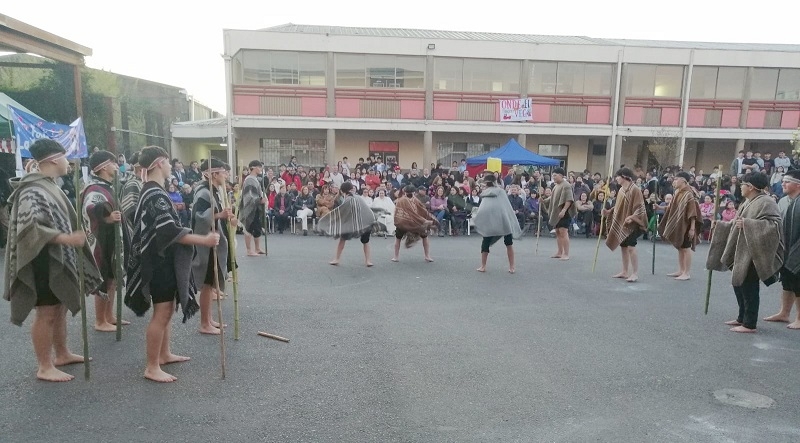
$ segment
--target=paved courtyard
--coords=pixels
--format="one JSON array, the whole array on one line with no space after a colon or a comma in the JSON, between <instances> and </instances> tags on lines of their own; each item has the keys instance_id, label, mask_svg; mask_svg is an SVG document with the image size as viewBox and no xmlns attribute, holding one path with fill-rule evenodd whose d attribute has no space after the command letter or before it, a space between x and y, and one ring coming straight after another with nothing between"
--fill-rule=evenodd
<instances>
[{"instance_id":1,"label":"paved courtyard","mask_svg":"<svg viewBox=\"0 0 800 443\"><path fill-rule=\"evenodd\" d=\"M136 319L126 307L124 316L134 324L125 328L123 340L91 331L92 379L84 382L82 366L68 368L77 378L64 384L37 382L28 331L30 318L22 330L8 323L9 303L0 303L0 348L4 354L0 379L0 400L5 406L0 422L0 441L116 441L355 442L368 441L431 442L494 441L513 442L800 442L800 383L800 331L788 331L783 325L760 322L758 335L731 334L722 323L736 315L736 305L727 274L715 274L709 315L703 315L706 245L701 245L694 260L692 281L678 283L665 276L677 262L674 250L665 244L657 248L658 275L650 275L651 243L640 244L641 275L639 283L629 284L608 277L619 269L619 256L602 247L595 274L591 274L594 240L573 239L572 261L561 262L547 258L555 249L555 240L544 236L535 256L535 238L527 236L516 243L517 274L509 275L503 245L494 245L486 274L478 274L480 237L432 238L433 264L423 262L421 246L402 251L400 263L390 263L392 239L372 238L374 268L364 268L359 241L349 241L339 267L328 266L336 242L328 238L270 235L268 257L240 257L241 340L232 340L232 298L224 300L227 336L227 380L220 380L218 338L196 334L197 318L174 326L174 351L192 356L192 361L168 368L180 380L164 386L143 380L144 330L148 317ZM762 288L761 316L774 313L778 305L779 287ZM76 352L80 348L79 317L70 319L70 344ZM290 338L288 345L255 335L260 329Z\"/></svg>"}]
</instances>

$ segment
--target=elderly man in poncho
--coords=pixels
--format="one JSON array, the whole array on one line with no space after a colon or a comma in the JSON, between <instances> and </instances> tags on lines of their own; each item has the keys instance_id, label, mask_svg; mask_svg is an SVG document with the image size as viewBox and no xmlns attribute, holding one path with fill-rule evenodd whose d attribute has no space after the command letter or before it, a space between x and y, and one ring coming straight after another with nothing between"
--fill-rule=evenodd
<instances>
[{"instance_id":1,"label":"elderly man in poncho","mask_svg":"<svg viewBox=\"0 0 800 443\"><path fill-rule=\"evenodd\" d=\"M778 274L783 264L784 243L782 237L782 225L780 213L776 202L763 191L769 186L769 179L764 173L753 173L745 175L741 187L744 200L737 212L737 217L731 222L716 222L706 265L707 269L720 271L731 270L733 287L739 307L737 319L726 322L732 332L755 333L760 300L759 292L761 280L768 286L778 280Z\"/></svg>"},{"instance_id":2,"label":"elderly man in poncho","mask_svg":"<svg viewBox=\"0 0 800 443\"><path fill-rule=\"evenodd\" d=\"M433 224L438 224L438 220L430 213L422 202L415 197L416 188L412 185L407 185L404 189L404 194L395 202L394 225L396 226L393 262L399 261L399 252L402 239L405 237L406 241L406 248L410 248L418 241L422 239L425 262L434 262L429 253L429 246L428 231Z\"/></svg>"},{"instance_id":3,"label":"elderly man in poncho","mask_svg":"<svg viewBox=\"0 0 800 443\"><path fill-rule=\"evenodd\" d=\"M502 238L506 246L509 265L509 273L515 273L513 239L521 237L522 231L505 191L501 188L495 186L496 178L493 174L487 174L484 179L485 190L480 194L481 202L480 210L474 216L475 231L479 233L483 238L481 246L481 265L476 271L485 273L490 246Z\"/></svg>"},{"instance_id":4,"label":"elderly man in poncho","mask_svg":"<svg viewBox=\"0 0 800 443\"><path fill-rule=\"evenodd\" d=\"M678 251L679 271L668 274L676 280L683 281L690 279L690 273L692 253L699 242L699 235L702 229L702 218L698 201L699 197L698 192L688 184L691 177L687 172L679 172L672 181L675 192L673 200L667 207L658 227L659 235L673 245Z\"/></svg>"}]
</instances>

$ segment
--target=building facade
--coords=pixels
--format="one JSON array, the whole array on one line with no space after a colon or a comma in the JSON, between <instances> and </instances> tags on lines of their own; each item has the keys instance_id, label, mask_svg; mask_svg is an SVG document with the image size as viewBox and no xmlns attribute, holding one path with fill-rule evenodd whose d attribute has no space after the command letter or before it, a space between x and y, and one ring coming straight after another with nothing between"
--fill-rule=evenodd
<instances>
[{"instance_id":1,"label":"building facade","mask_svg":"<svg viewBox=\"0 0 800 443\"><path fill-rule=\"evenodd\" d=\"M286 162L294 154L303 165L320 166L348 157L351 161L372 154L395 158L404 169L416 162L420 168L485 153L513 137L530 151L563 160L568 169L605 172L620 165L645 165L653 143L668 138L676 142L670 163L709 169L716 164L728 165L738 149L751 149L765 152L790 151L792 133L800 124L800 45L735 44L614 40L573 37L294 25L290 24L261 30L225 30L224 39L228 101L227 127L232 160L239 166L256 157L271 166ZM532 120L528 122L501 122L500 99L532 98ZM191 137L189 126L172 135Z\"/></svg>"}]
</instances>

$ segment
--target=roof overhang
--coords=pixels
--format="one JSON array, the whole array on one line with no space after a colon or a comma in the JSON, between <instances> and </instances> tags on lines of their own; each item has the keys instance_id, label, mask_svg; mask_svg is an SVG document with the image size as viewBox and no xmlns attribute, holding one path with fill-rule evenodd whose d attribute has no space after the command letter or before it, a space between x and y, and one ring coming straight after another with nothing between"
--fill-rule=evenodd
<instances>
[{"instance_id":1,"label":"roof overhang","mask_svg":"<svg viewBox=\"0 0 800 443\"><path fill-rule=\"evenodd\" d=\"M23 53L31 53L61 62L80 66L84 65L84 57L93 55L91 49L2 14L0 14L0 51L5 51Z\"/></svg>"}]
</instances>

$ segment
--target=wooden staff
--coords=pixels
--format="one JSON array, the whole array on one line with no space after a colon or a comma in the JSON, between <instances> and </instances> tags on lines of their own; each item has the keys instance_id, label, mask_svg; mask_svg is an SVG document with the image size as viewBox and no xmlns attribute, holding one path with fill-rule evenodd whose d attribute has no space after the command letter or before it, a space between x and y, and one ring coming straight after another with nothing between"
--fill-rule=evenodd
<instances>
[{"instance_id":1,"label":"wooden staff","mask_svg":"<svg viewBox=\"0 0 800 443\"><path fill-rule=\"evenodd\" d=\"M722 165L718 166L719 171L716 184L714 204L714 214L712 222L712 229L716 221L716 217L719 206L720 194L722 170ZM707 278L706 293L704 310L704 314L707 315L709 307L711 290L712 276L713 271L709 268ZM710 233L709 239L713 238L713 228Z\"/></svg>"},{"instance_id":2,"label":"wooden staff","mask_svg":"<svg viewBox=\"0 0 800 443\"><path fill-rule=\"evenodd\" d=\"M219 266L217 258L217 246L212 246L210 259L213 263L213 279L215 292L217 296L217 306L220 335L221 371L221 378L224 380L226 376L226 361L224 335L224 326L222 314L221 296L219 282ZM209 154L207 176L207 182L209 185L209 189L211 208L211 233L216 233L216 225L217 221L215 216L216 202L214 194L214 185L211 171L211 157Z\"/></svg>"},{"instance_id":3,"label":"wooden staff","mask_svg":"<svg viewBox=\"0 0 800 443\"><path fill-rule=\"evenodd\" d=\"M541 214L541 207L543 203L542 200L542 193L539 193L539 202L537 218L537 236L536 243L535 254L538 255L539 244L541 228L542 219Z\"/></svg>"},{"instance_id":4,"label":"wooden staff","mask_svg":"<svg viewBox=\"0 0 800 443\"><path fill-rule=\"evenodd\" d=\"M236 247L235 243L236 237L236 228L229 220L228 225L228 240L230 261L232 268L233 304L234 304L234 339L239 341L240 330L239 315L238 292L238 278L236 254ZM229 208L232 206L228 198L227 193L224 193L223 208Z\"/></svg>"},{"instance_id":5,"label":"wooden staff","mask_svg":"<svg viewBox=\"0 0 800 443\"><path fill-rule=\"evenodd\" d=\"M268 221L266 215L266 208L259 204L262 220L262 225L264 229L264 251L265 255L268 255L268 251L267 236L269 232L269 228Z\"/></svg>"},{"instance_id":6,"label":"wooden staff","mask_svg":"<svg viewBox=\"0 0 800 443\"><path fill-rule=\"evenodd\" d=\"M82 333L84 364L84 376L85 380L90 380L90 363L88 339L88 331L85 295L84 270L84 247L75 247L76 257L76 263L78 274L79 295L81 315ZM74 183L76 195L76 212L78 229L83 229L82 198L80 183L81 183L81 167L79 159L75 164L74 177ZM119 317L117 322L120 323Z\"/></svg>"},{"instance_id":7,"label":"wooden staff","mask_svg":"<svg viewBox=\"0 0 800 443\"><path fill-rule=\"evenodd\" d=\"M124 277L123 262L123 256L124 252L122 230L123 228L124 218L114 229L116 260L114 272L116 287L116 315L117 319L116 324L116 341L121 341L122 335L122 327L123 281ZM122 173L118 170L114 177L113 184L113 189L114 197L117 199L116 210L121 211L120 202L121 195L119 174Z\"/></svg>"},{"instance_id":8,"label":"wooden staff","mask_svg":"<svg viewBox=\"0 0 800 443\"><path fill-rule=\"evenodd\" d=\"M276 335L260 331L259 332L258 330L257 335L275 340L287 343L289 343L290 340L286 338Z\"/></svg>"},{"instance_id":9,"label":"wooden staff","mask_svg":"<svg viewBox=\"0 0 800 443\"><path fill-rule=\"evenodd\" d=\"M604 214L606 203L610 193L610 183L606 185L604 192L604 199L601 208L601 220L600 229L598 234L598 238L593 262L592 267L592 273L594 273L598 256L603 232L606 218ZM610 181L610 174L608 180Z\"/></svg>"},{"instance_id":10,"label":"wooden staff","mask_svg":"<svg viewBox=\"0 0 800 443\"><path fill-rule=\"evenodd\" d=\"M657 224L658 217L654 209L654 213L649 222L649 229L651 226L652 246L652 275L655 275L655 267L656 249L657 235L657 230L658 222Z\"/></svg>"}]
</instances>

